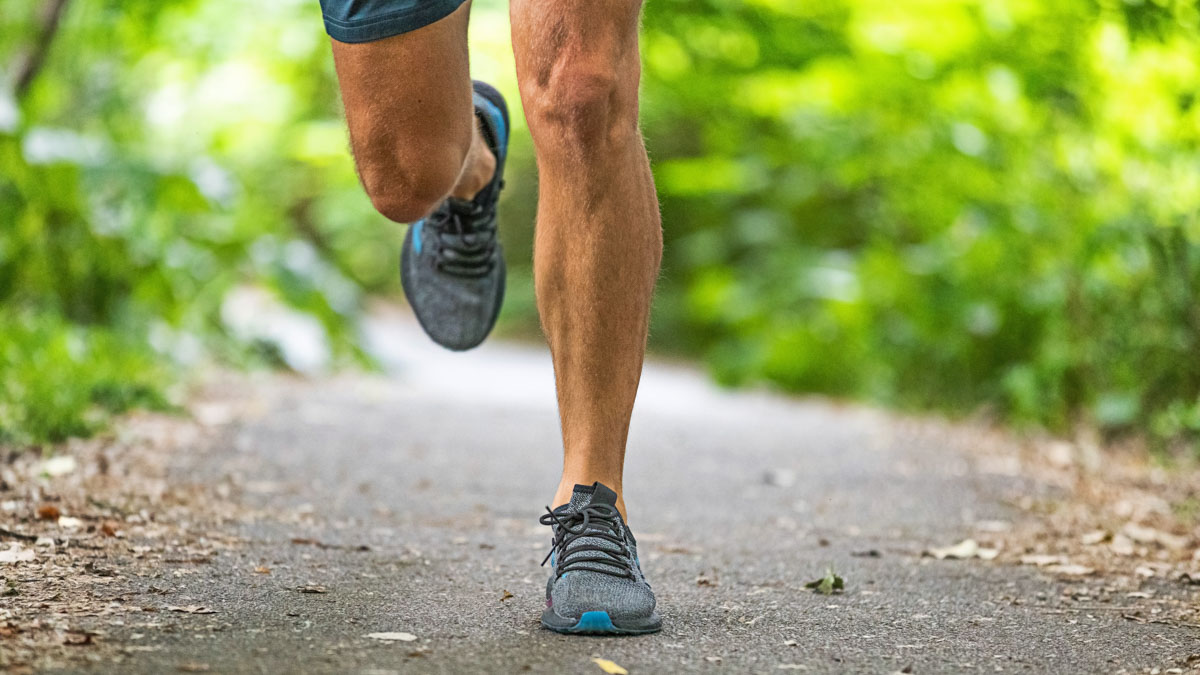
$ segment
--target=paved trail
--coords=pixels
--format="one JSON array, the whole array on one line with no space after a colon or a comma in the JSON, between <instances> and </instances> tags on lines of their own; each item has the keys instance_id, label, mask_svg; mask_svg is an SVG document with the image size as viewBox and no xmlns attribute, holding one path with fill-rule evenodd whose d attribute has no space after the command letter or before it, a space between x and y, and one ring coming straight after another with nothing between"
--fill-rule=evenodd
<instances>
[{"instance_id":1,"label":"paved trail","mask_svg":"<svg viewBox=\"0 0 1200 675\"><path fill-rule=\"evenodd\" d=\"M977 561L937 561L918 555L928 545L945 545L977 530L978 521L1018 518L1003 504L1014 496L1044 490L1036 482L992 474L970 452L861 408L716 390L696 371L660 365L648 366L631 435L626 491L631 516L667 627L661 634L637 638L567 638L538 629L546 571L538 568L550 535L535 521L556 483L559 449L549 359L541 349L497 344L456 356L427 345L408 323L375 325L373 337L390 371L387 377L353 377L297 385L221 435L220 442L180 457L179 479L227 481L235 498L278 516L244 526L250 545L184 575L144 581L146 602L169 583L171 604L212 606L213 615L162 614L156 632L133 627L112 637L145 645L120 666L125 672L161 672L204 664L213 672L602 672L591 658L607 658L634 672L980 672L1110 673L1172 667L1200 650L1196 629L1126 620L1114 606L1079 612L1058 604L1065 584L1033 569ZM832 563L847 580L846 594L820 597L803 587ZM388 643L364 637L377 632L411 632L417 641ZM323 587L324 593L296 591L305 585Z\"/></svg>"}]
</instances>

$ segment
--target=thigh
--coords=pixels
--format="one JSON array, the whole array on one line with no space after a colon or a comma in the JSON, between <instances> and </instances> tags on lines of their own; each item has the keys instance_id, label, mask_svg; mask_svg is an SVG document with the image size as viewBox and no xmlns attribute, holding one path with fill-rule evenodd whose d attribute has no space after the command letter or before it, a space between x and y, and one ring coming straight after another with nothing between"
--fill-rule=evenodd
<instances>
[{"instance_id":1,"label":"thigh","mask_svg":"<svg viewBox=\"0 0 1200 675\"><path fill-rule=\"evenodd\" d=\"M391 169L448 159L443 156L458 154L455 173L470 146L473 124L472 95L468 64L467 25L470 3L464 2L447 16L409 32L364 42L345 42L338 40L327 15L326 21L332 35L333 54L354 153L364 179L369 174L390 173Z\"/></svg>"}]
</instances>

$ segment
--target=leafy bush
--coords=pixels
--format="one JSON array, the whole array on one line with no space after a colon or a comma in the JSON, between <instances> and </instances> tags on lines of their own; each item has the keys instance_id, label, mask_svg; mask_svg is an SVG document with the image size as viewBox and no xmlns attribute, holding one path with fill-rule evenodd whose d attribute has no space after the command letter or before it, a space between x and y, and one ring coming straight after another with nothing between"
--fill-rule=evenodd
<instances>
[{"instance_id":1,"label":"leafy bush","mask_svg":"<svg viewBox=\"0 0 1200 675\"><path fill-rule=\"evenodd\" d=\"M1112 433L1146 433L1161 444L1194 442L1200 431L1200 212L1200 24L1196 3L1131 0L932 0L915 4L869 0L651 0L644 20L644 124L662 200L667 252L652 334L654 348L700 356L725 384L767 382L785 389L866 398L899 406L967 412L985 407L1003 420L1064 430L1092 423ZM272 297L316 319L338 361L357 357L355 320L365 293L394 293L399 230L373 212L357 183L348 154L326 39L313 0L273 1L250 16L233 0L121 3L114 0L73 0L43 73L26 93L0 97L0 339L0 423L9 439L37 440L87 430L102 411L155 400L174 362L192 363L206 355L252 362L261 339L229 325L228 299ZM501 224L513 271L503 325L512 333L536 327L528 264L536 190L531 144L520 130L514 138ZM504 2L477 0L472 19L473 72L515 96ZM0 65L16 63L36 32L36 5L0 0ZM105 398L120 372L139 374ZM63 390L38 390L37 377Z\"/></svg>"},{"instance_id":2,"label":"leafy bush","mask_svg":"<svg viewBox=\"0 0 1200 675\"><path fill-rule=\"evenodd\" d=\"M160 360L147 352L145 348L105 329L89 328L57 321L44 315L16 315L0 312L5 329L0 337L0 414L0 443L25 443L62 440L70 436L85 435L101 427L111 415L137 407L161 409L169 407L162 392L170 377Z\"/></svg>"},{"instance_id":3,"label":"leafy bush","mask_svg":"<svg viewBox=\"0 0 1200 675\"><path fill-rule=\"evenodd\" d=\"M1074 423L1094 423L1112 432L1148 429L1160 442L1193 439L1200 430L1200 65L1200 14L1195 3L1092 2L1087 0L889 3L866 0L787 1L662 0L647 4L645 123L663 203L667 240L665 297L654 328L657 345L702 353L724 383L768 381L786 389L868 397L897 405L967 411L988 405L1005 419L1064 430Z\"/></svg>"},{"instance_id":4,"label":"leafy bush","mask_svg":"<svg viewBox=\"0 0 1200 675\"><path fill-rule=\"evenodd\" d=\"M0 337L0 441L40 442L94 429L101 411L118 412L132 405L159 404L174 363L192 363L213 356L245 364L278 355L226 326L222 310L234 289L250 286L315 319L336 360L359 359L355 322L362 292L389 276L390 266L367 241L384 233L375 215L372 229L356 227L354 250L347 250L341 234L349 216L370 213L346 164L345 145L325 41L293 5L291 22L226 32L199 2L170 2L133 6L109 0L71 2L42 74L27 92L0 93L0 308L4 330ZM0 63L20 64L37 38L38 6L8 1L0 3ZM261 49L262 40L291 47L287 61ZM299 38L282 34L304 21Z\"/></svg>"}]
</instances>

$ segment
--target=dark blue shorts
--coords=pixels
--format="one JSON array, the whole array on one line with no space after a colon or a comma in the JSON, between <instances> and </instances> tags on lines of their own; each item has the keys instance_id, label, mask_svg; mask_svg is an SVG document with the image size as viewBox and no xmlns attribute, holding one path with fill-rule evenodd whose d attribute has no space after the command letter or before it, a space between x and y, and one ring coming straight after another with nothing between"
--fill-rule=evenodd
<instances>
[{"instance_id":1,"label":"dark blue shorts","mask_svg":"<svg viewBox=\"0 0 1200 675\"><path fill-rule=\"evenodd\" d=\"M336 40L348 43L370 42L412 31L438 21L455 11L466 0L320 0L327 33Z\"/></svg>"}]
</instances>

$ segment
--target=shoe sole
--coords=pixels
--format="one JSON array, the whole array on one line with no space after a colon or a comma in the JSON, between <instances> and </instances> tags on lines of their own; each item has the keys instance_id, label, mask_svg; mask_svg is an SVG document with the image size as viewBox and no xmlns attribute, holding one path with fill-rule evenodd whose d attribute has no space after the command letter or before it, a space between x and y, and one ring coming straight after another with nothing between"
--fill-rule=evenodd
<instances>
[{"instance_id":1,"label":"shoe sole","mask_svg":"<svg viewBox=\"0 0 1200 675\"><path fill-rule=\"evenodd\" d=\"M577 619L571 619L560 616L548 607L542 615L542 626L549 630L564 634L587 635L636 635L654 633L660 631L662 626L661 618L655 613L645 619L615 623L606 611L586 611Z\"/></svg>"}]
</instances>

